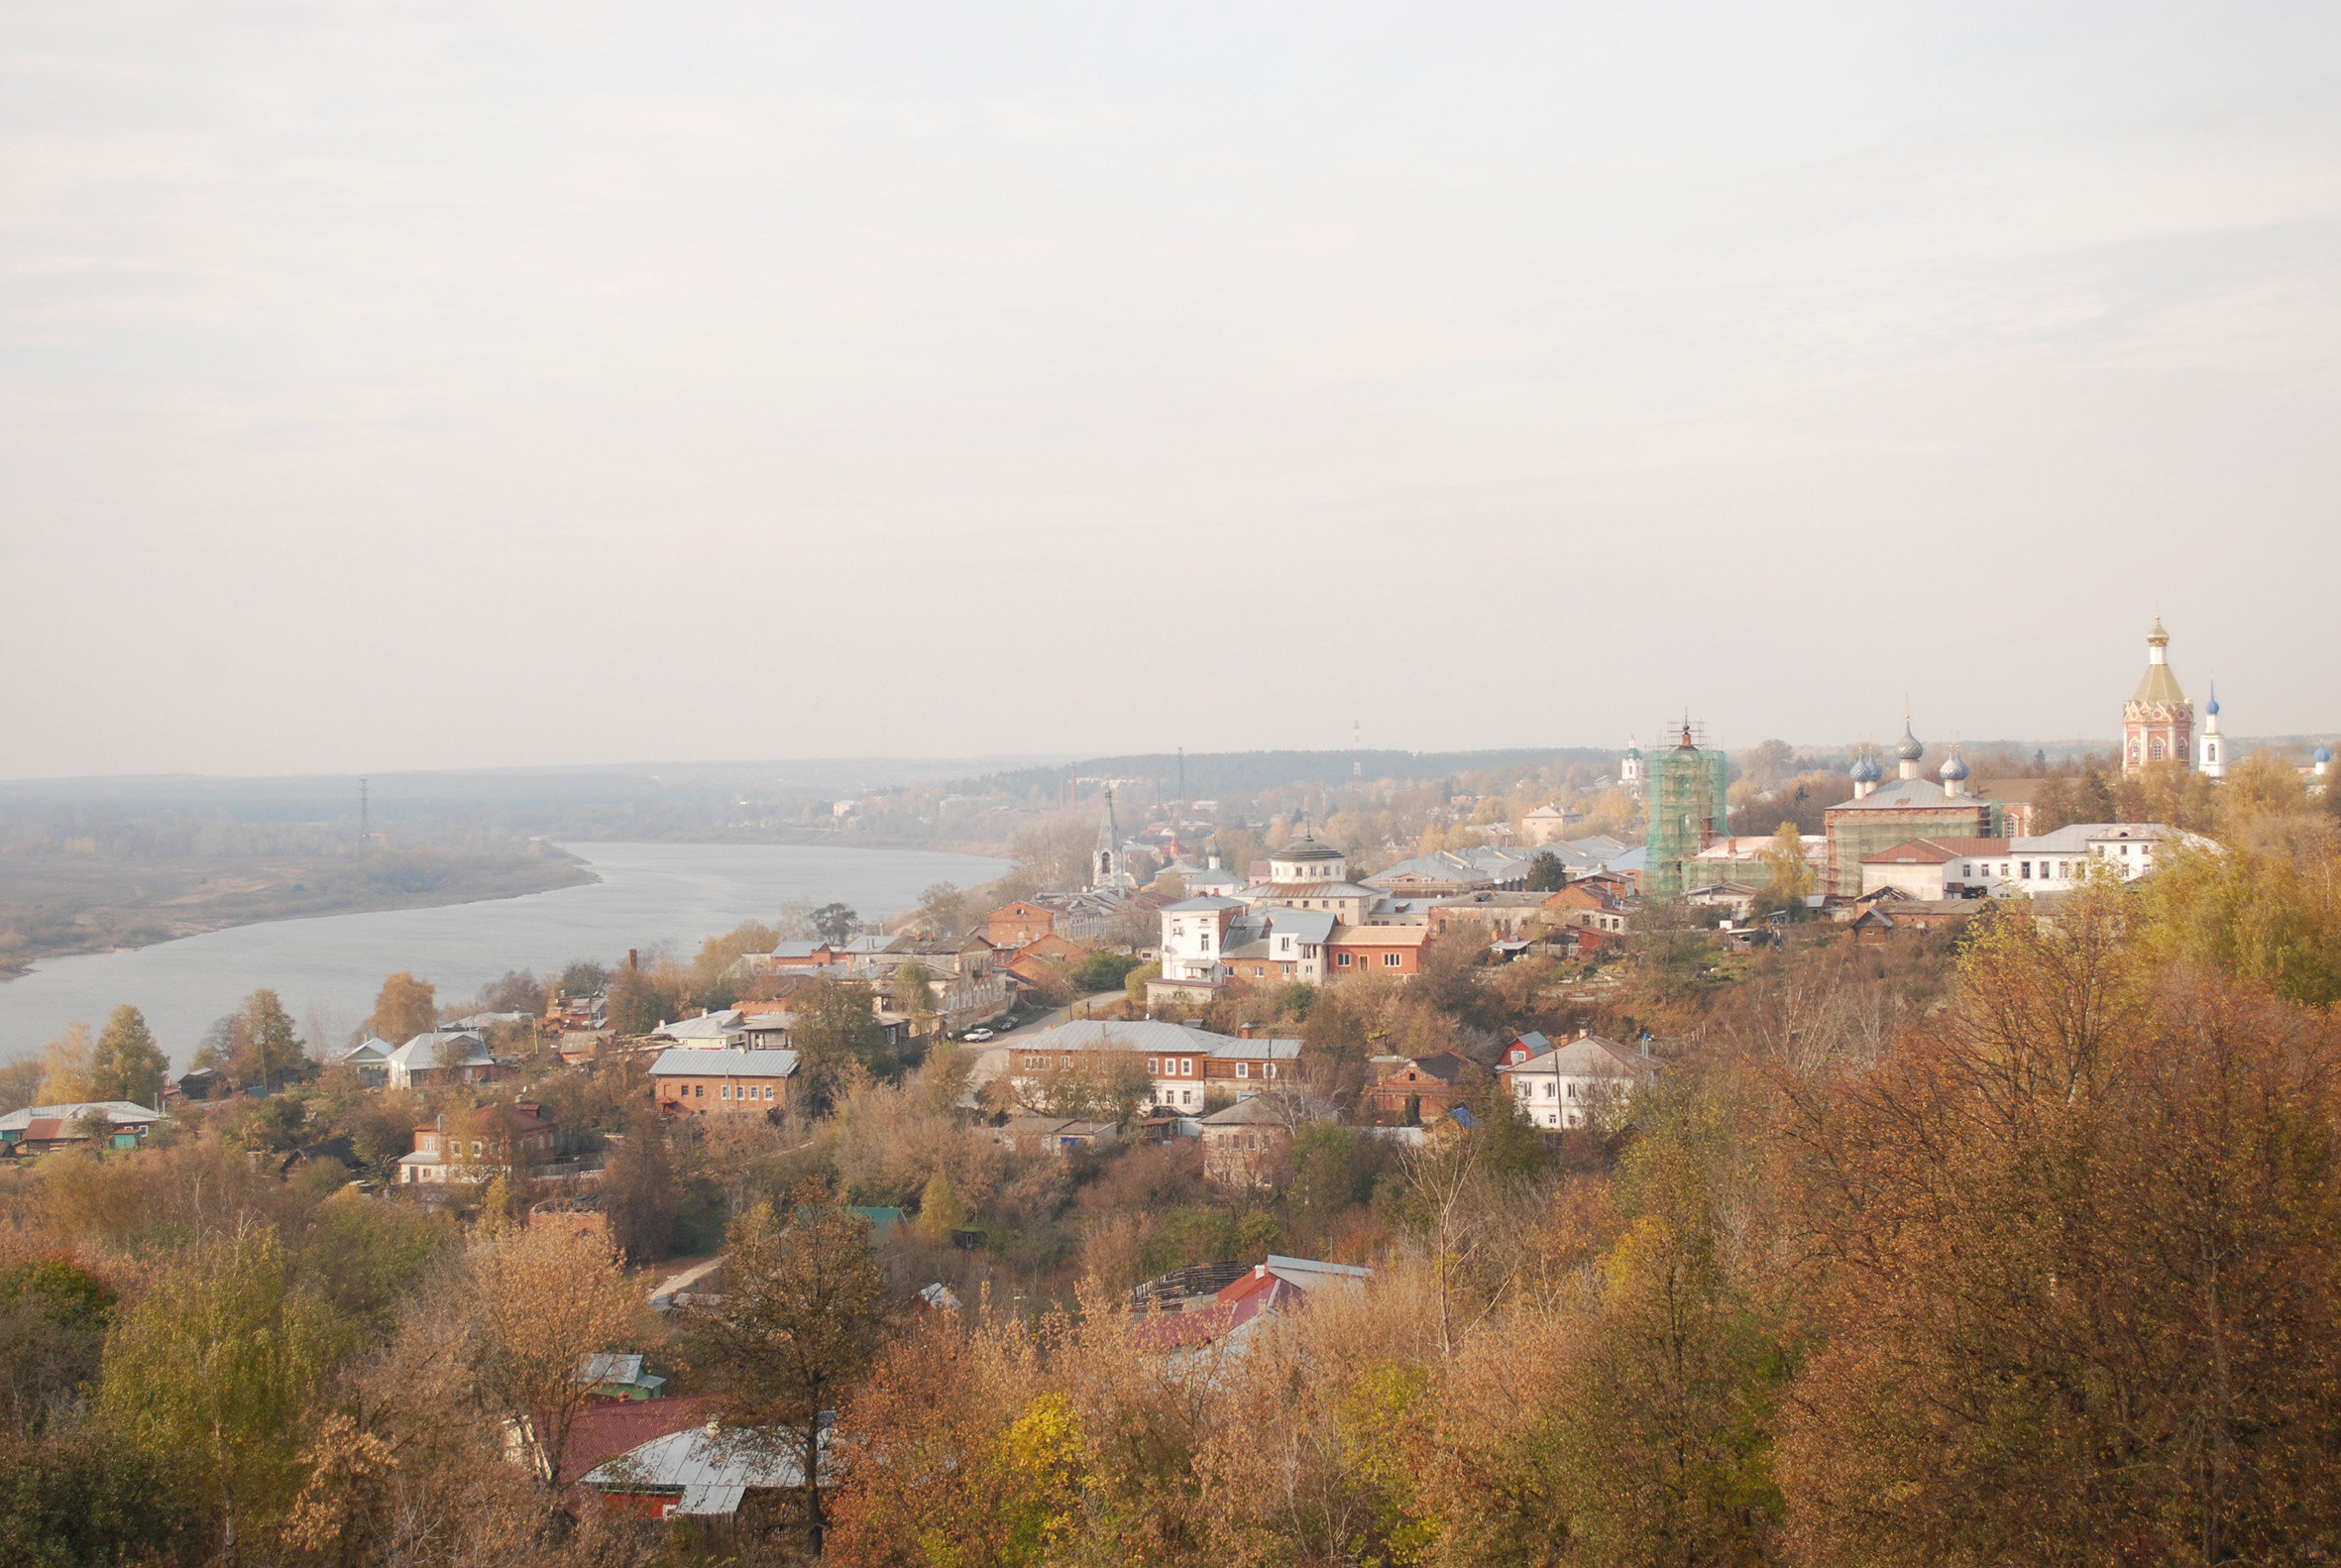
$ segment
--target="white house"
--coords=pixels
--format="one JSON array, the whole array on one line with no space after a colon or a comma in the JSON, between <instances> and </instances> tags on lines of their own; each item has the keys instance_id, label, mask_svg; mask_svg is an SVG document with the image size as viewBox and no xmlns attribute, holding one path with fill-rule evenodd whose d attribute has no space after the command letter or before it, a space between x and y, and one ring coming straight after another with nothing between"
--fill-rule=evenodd
<instances>
[{"instance_id":1,"label":"white house","mask_svg":"<svg viewBox=\"0 0 2341 1568\"><path fill-rule=\"evenodd\" d=\"M1547 1047L1540 1035L1524 1036L1507 1049L1496 1074L1508 1086L1518 1108L1538 1128L1552 1129L1611 1124L1621 1114L1633 1090L1648 1079L1656 1068L1647 1059L1609 1039L1582 1034L1556 1047Z\"/></svg>"},{"instance_id":2,"label":"white house","mask_svg":"<svg viewBox=\"0 0 2341 1568\"><path fill-rule=\"evenodd\" d=\"M743 1051L749 1047L749 1032L740 1010L734 1008L708 1012L699 1017L662 1024L648 1037L672 1049Z\"/></svg>"},{"instance_id":3,"label":"white house","mask_svg":"<svg viewBox=\"0 0 2341 1568\"><path fill-rule=\"evenodd\" d=\"M389 1054L383 1064L390 1087L404 1088L459 1082L468 1083L489 1081L496 1076L499 1066L480 1036L466 1031L420 1033Z\"/></svg>"},{"instance_id":4,"label":"white house","mask_svg":"<svg viewBox=\"0 0 2341 1568\"><path fill-rule=\"evenodd\" d=\"M1248 906L1231 898L1199 897L1169 905L1160 910L1160 958L1164 979L1215 982L1219 977L1219 964L1229 931Z\"/></svg>"},{"instance_id":5,"label":"white house","mask_svg":"<svg viewBox=\"0 0 2341 1568\"><path fill-rule=\"evenodd\" d=\"M378 1037L369 1037L357 1045L347 1048L330 1059L330 1065L354 1067L367 1085L379 1087L387 1081L390 1058L396 1049L389 1042Z\"/></svg>"},{"instance_id":6,"label":"white house","mask_svg":"<svg viewBox=\"0 0 2341 1568\"><path fill-rule=\"evenodd\" d=\"M1994 896L2066 892L2080 884L2092 866L2112 866L2125 881L2147 875L2182 848L2216 848L2214 841L2202 836L2156 824L2109 823L2071 825L2046 835L2010 839L1997 856L1960 857L1958 881L1986 885Z\"/></svg>"}]
</instances>

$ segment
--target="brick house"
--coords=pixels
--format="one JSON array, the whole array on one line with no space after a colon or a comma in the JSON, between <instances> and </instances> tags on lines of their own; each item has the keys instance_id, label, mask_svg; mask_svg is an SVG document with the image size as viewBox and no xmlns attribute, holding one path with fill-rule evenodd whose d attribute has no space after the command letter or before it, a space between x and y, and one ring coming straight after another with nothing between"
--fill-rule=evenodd
<instances>
[{"instance_id":1,"label":"brick house","mask_svg":"<svg viewBox=\"0 0 2341 1568\"><path fill-rule=\"evenodd\" d=\"M1500 892L1484 891L1435 900L1428 908L1428 927L1434 936L1443 935L1452 925L1475 924L1486 927L1492 940L1535 938L1548 926L1559 923L1560 915L1549 907L1547 894L1531 892Z\"/></svg>"},{"instance_id":2,"label":"brick house","mask_svg":"<svg viewBox=\"0 0 2341 1568\"><path fill-rule=\"evenodd\" d=\"M1337 980L1363 974L1384 974L1406 978L1420 971L1422 950L1433 937L1428 925L1349 927L1337 929L1327 945L1330 958L1328 978Z\"/></svg>"},{"instance_id":3,"label":"brick house","mask_svg":"<svg viewBox=\"0 0 2341 1568\"><path fill-rule=\"evenodd\" d=\"M516 1174L553 1158L557 1136L551 1115L532 1101L485 1105L466 1115L459 1113L454 1127L443 1113L432 1124L414 1129L415 1150L398 1161L398 1181L403 1184L435 1184L456 1181L483 1182L496 1176Z\"/></svg>"},{"instance_id":4,"label":"brick house","mask_svg":"<svg viewBox=\"0 0 2341 1568\"><path fill-rule=\"evenodd\" d=\"M1049 931L1010 951L1005 966L1007 972L1028 984L1044 984L1062 970L1080 964L1090 956L1090 949Z\"/></svg>"},{"instance_id":5,"label":"brick house","mask_svg":"<svg viewBox=\"0 0 2341 1568\"><path fill-rule=\"evenodd\" d=\"M1199 1118L1204 1176L1208 1179L1228 1186L1257 1187L1270 1186L1292 1138L1285 1108L1271 1097L1253 1096Z\"/></svg>"},{"instance_id":6,"label":"brick house","mask_svg":"<svg viewBox=\"0 0 2341 1568\"><path fill-rule=\"evenodd\" d=\"M790 1085L799 1065L799 1053L789 1050L727 1050L716 1051L673 1049L662 1053L650 1069L653 1101L662 1112L676 1115L758 1114L784 1110L789 1102Z\"/></svg>"},{"instance_id":7,"label":"brick house","mask_svg":"<svg viewBox=\"0 0 2341 1568\"><path fill-rule=\"evenodd\" d=\"M1446 1115L1462 1097L1461 1079L1469 1061L1451 1050L1416 1059L1401 1057L1375 1058L1372 1064L1379 1073L1369 1095L1377 1121L1393 1124L1403 1122L1410 1107L1416 1120L1427 1123Z\"/></svg>"},{"instance_id":8,"label":"brick house","mask_svg":"<svg viewBox=\"0 0 2341 1568\"><path fill-rule=\"evenodd\" d=\"M992 912L987 916L983 934L993 948L1004 951L1021 949L1044 938L1057 935L1057 913L1034 903L1019 901Z\"/></svg>"}]
</instances>

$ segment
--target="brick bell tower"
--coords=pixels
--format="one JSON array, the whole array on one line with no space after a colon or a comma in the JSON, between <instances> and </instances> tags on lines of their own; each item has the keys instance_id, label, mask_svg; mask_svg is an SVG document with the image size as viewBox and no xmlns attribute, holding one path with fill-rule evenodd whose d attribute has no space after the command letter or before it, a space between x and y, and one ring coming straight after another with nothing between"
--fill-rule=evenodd
<instances>
[{"instance_id":1,"label":"brick bell tower","mask_svg":"<svg viewBox=\"0 0 2341 1568\"><path fill-rule=\"evenodd\" d=\"M2123 776L2136 777L2152 762L2171 761L2183 770L2192 766L2193 705L2182 692L2168 662L2169 635L2158 616L2148 636L2149 666L2133 697L2124 706Z\"/></svg>"}]
</instances>

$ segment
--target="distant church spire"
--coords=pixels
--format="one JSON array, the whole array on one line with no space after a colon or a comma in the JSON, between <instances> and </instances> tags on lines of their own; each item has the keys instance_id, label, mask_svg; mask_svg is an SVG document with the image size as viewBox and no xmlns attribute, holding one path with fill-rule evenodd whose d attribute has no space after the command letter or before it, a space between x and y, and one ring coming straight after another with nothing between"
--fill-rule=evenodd
<instances>
[{"instance_id":1,"label":"distant church spire","mask_svg":"<svg viewBox=\"0 0 2341 1568\"><path fill-rule=\"evenodd\" d=\"M2215 681L2210 683L2210 695L2204 709L2205 720L2199 742L2199 769L2207 777L2220 780L2225 774L2224 742L2219 730L2220 704L2217 699Z\"/></svg>"},{"instance_id":2,"label":"distant church spire","mask_svg":"<svg viewBox=\"0 0 2341 1568\"><path fill-rule=\"evenodd\" d=\"M1104 789L1104 810L1091 862L1091 891L1128 891L1133 884L1127 869L1121 845L1121 839L1114 811L1112 791L1110 785Z\"/></svg>"}]
</instances>

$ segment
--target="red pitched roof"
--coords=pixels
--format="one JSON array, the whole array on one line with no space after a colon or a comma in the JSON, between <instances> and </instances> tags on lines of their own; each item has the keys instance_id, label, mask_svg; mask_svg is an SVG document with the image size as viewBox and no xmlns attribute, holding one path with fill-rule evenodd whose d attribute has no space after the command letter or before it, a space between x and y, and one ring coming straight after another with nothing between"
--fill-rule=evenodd
<instances>
[{"instance_id":1,"label":"red pitched roof","mask_svg":"<svg viewBox=\"0 0 2341 1568\"><path fill-rule=\"evenodd\" d=\"M604 1461L627 1452L644 1442L703 1424L717 1406L717 1396L703 1394L641 1400L598 1400L585 1407L574 1419L563 1464L562 1485L567 1487Z\"/></svg>"}]
</instances>

